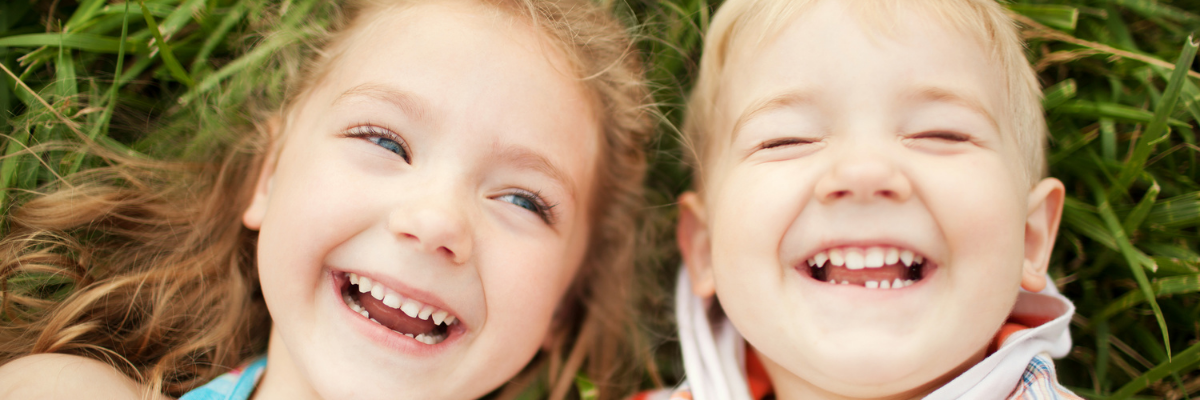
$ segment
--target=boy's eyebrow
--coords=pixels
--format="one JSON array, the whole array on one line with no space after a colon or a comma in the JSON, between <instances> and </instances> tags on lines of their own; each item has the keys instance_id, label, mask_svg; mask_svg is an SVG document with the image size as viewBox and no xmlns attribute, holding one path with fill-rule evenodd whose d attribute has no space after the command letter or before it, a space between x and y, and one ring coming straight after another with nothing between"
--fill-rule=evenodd
<instances>
[{"instance_id":1,"label":"boy's eyebrow","mask_svg":"<svg viewBox=\"0 0 1200 400\"><path fill-rule=\"evenodd\" d=\"M395 88L387 85L372 83L366 83L353 87L340 95L332 102L336 104L344 101L348 98L359 96L367 97L386 102L402 110L407 114L415 119L424 119L427 108L423 99L413 93Z\"/></svg>"},{"instance_id":2,"label":"boy's eyebrow","mask_svg":"<svg viewBox=\"0 0 1200 400\"><path fill-rule=\"evenodd\" d=\"M969 109L985 117L992 126L998 130L1000 129L999 125L994 117L978 99L970 96L962 96L951 90L939 87L929 86L924 86L917 89L904 96L905 100L915 103L922 102L939 102L955 104Z\"/></svg>"},{"instance_id":3,"label":"boy's eyebrow","mask_svg":"<svg viewBox=\"0 0 1200 400\"><path fill-rule=\"evenodd\" d=\"M815 101L815 92L804 90L785 92L780 95L758 101L747 107L748 111L742 114L735 123L733 128L730 143L735 142L743 126L755 117L773 110L812 103Z\"/></svg>"},{"instance_id":4,"label":"boy's eyebrow","mask_svg":"<svg viewBox=\"0 0 1200 400\"><path fill-rule=\"evenodd\" d=\"M514 164L519 168L533 170L549 176L553 180L558 181L564 188L571 199L575 198L575 183L571 176L565 173L563 169L552 162L540 153L526 147L518 145L506 145L498 150L495 156L498 160Z\"/></svg>"}]
</instances>

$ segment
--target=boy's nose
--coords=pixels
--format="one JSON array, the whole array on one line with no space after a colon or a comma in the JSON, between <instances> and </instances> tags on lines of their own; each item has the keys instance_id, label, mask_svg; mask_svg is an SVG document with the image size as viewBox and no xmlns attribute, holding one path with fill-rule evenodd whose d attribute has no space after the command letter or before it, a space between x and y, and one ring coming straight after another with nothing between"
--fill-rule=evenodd
<instances>
[{"instance_id":1,"label":"boy's nose","mask_svg":"<svg viewBox=\"0 0 1200 400\"><path fill-rule=\"evenodd\" d=\"M815 193L821 203L829 203L840 200L859 202L867 202L877 200L905 201L911 196L912 190L911 181L887 158L877 154L859 154L847 155L837 162L819 180L815 189Z\"/></svg>"},{"instance_id":2,"label":"boy's nose","mask_svg":"<svg viewBox=\"0 0 1200 400\"><path fill-rule=\"evenodd\" d=\"M426 198L424 199L414 199L416 204L411 203L406 207L397 207L389 214L388 229L401 241L412 241L421 251L445 256L456 264L464 263L471 257L473 244L469 225L466 216L462 211L458 202L442 199Z\"/></svg>"}]
</instances>

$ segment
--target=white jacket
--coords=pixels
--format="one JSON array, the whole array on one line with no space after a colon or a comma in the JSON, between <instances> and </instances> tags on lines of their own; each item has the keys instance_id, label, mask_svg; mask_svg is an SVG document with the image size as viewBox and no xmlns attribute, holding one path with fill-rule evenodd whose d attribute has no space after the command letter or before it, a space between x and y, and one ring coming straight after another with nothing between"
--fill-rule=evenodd
<instances>
[{"instance_id":1,"label":"white jacket","mask_svg":"<svg viewBox=\"0 0 1200 400\"><path fill-rule=\"evenodd\" d=\"M1059 293L1052 283L1040 293L1021 292L1011 314L1044 318L1050 321L1039 326L1019 331L1008 337L998 350L950 382L928 395L924 399L1004 399L1017 385L1030 361L1041 352L1056 358L1065 356L1071 348L1069 321L1075 310L1071 301ZM751 400L745 370L744 341L731 322L722 313L715 313L714 321L709 319L711 303L692 294L690 282L685 268L680 271L676 292L676 315L688 388L695 400Z\"/></svg>"}]
</instances>

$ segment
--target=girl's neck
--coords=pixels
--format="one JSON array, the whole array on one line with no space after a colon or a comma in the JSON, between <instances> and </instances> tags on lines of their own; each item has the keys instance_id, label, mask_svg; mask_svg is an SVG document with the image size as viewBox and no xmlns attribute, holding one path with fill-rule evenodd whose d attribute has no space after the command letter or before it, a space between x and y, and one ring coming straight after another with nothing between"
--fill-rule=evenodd
<instances>
[{"instance_id":1,"label":"girl's neck","mask_svg":"<svg viewBox=\"0 0 1200 400\"><path fill-rule=\"evenodd\" d=\"M269 340L267 358L267 366L264 374L252 395L250 400L303 399L321 399L320 395L310 386L309 382L298 369L287 348L278 334L276 328L272 327Z\"/></svg>"}]
</instances>

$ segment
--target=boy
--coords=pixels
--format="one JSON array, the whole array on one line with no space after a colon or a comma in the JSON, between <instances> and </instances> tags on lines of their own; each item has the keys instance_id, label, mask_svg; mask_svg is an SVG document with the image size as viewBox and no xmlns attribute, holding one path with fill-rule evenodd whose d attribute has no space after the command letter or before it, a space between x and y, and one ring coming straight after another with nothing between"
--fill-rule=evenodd
<instances>
[{"instance_id":1,"label":"boy","mask_svg":"<svg viewBox=\"0 0 1200 400\"><path fill-rule=\"evenodd\" d=\"M1057 179L1043 178L1045 129L1036 77L1025 59L1017 31L998 3L990 0L902 1L873 0L811 1L731 0L714 17L685 127L698 166L694 191L683 195L677 237L687 269L676 302L689 384L676 395L702 399L760 399L772 394L778 399L907 398L1078 398L1056 383L1051 356L1064 356L1071 346L1067 326L1074 307L1048 284L1046 272L1062 209L1064 187Z\"/></svg>"}]
</instances>

